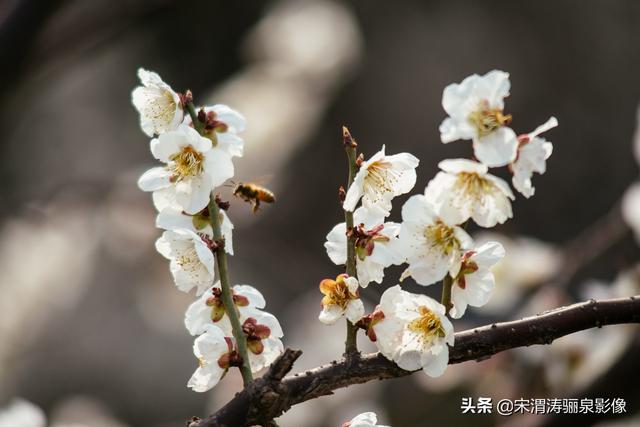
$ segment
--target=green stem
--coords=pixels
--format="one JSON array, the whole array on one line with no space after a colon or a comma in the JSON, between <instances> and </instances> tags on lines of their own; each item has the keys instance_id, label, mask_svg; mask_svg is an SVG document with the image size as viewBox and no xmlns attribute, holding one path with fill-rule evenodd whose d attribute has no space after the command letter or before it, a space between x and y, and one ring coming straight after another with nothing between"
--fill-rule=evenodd
<instances>
[{"instance_id":1,"label":"green stem","mask_svg":"<svg viewBox=\"0 0 640 427\"><path fill-rule=\"evenodd\" d=\"M346 273L350 276L357 278L355 242L355 237L350 236L347 240L347 254ZM357 352L357 327L351 321L347 320L347 332L345 344L345 354L352 354ZM347 191L352 184L358 169L356 162L356 146L346 145L346 153L348 158L349 170ZM351 230L354 225L353 212L345 210L345 215L346 231Z\"/></svg>"},{"instance_id":2,"label":"green stem","mask_svg":"<svg viewBox=\"0 0 640 427\"><path fill-rule=\"evenodd\" d=\"M193 125L195 130L197 130L201 135L204 129L204 124L198 120L198 116L194 105L193 102L187 102L186 105L187 112L188 112L192 120Z\"/></svg>"},{"instance_id":3,"label":"green stem","mask_svg":"<svg viewBox=\"0 0 640 427\"><path fill-rule=\"evenodd\" d=\"M451 294L453 281L450 275L448 273L443 280L442 296L441 301L443 306L445 306L446 312L447 314L452 307L451 298Z\"/></svg>"},{"instance_id":4,"label":"green stem","mask_svg":"<svg viewBox=\"0 0 640 427\"><path fill-rule=\"evenodd\" d=\"M226 313L229 318L232 328L233 335L236 341L238 351L244 363L239 367L243 379L243 383L246 385L253 379L249 363L246 338L242 330L242 326L240 322L238 310L233 301L232 291L229 278L227 260L227 255L224 248L220 248L215 252L222 293L222 300ZM209 205L210 220L213 230L213 234L215 241L222 241L221 222L221 218L220 209L215 200L212 193Z\"/></svg>"}]
</instances>

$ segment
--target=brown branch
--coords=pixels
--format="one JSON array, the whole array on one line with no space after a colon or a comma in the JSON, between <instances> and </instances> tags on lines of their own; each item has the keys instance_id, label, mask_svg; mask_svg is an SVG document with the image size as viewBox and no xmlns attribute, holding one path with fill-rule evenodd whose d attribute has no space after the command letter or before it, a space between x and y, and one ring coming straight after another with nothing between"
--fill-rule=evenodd
<instances>
[{"instance_id":1,"label":"brown branch","mask_svg":"<svg viewBox=\"0 0 640 427\"><path fill-rule=\"evenodd\" d=\"M189 423L189 427L239 427L268 423L294 405L317 397L332 394L333 390L378 379L387 379L405 376L413 373L402 369L379 354L371 354L342 360L279 380L289 371L301 352L287 349L281 358L277 360L266 375L254 381L217 412L204 420L195 420ZM518 347L539 344L549 344L558 338L579 331L606 325L630 323L640 323L640 296L597 301L592 300L553 310L520 320L493 324L456 333L454 347L450 349L449 363L453 364L473 360L484 360L499 352Z\"/></svg>"}]
</instances>

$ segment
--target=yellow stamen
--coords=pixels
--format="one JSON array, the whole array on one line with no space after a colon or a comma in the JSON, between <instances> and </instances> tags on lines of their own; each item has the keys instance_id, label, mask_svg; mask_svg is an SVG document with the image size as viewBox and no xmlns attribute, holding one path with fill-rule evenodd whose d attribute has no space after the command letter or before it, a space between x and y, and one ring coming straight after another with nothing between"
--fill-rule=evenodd
<instances>
[{"instance_id":1,"label":"yellow stamen","mask_svg":"<svg viewBox=\"0 0 640 427\"><path fill-rule=\"evenodd\" d=\"M351 293L347 284L345 281L343 276L338 276L337 280L325 279L320 284L320 290L325 295L322 300L322 304L325 306L332 305L337 305L344 309L352 299L356 299L358 296Z\"/></svg>"},{"instance_id":2,"label":"yellow stamen","mask_svg":"<svg viewBox=\"0 0 640 427\"><path fill-rule=\"evenodd\" d=\"M370 164L367 168L367 174L364 181L364 192L373 202L378 201L383 199L385 193L392 193L394 189L394 185L400 180L401 172L392 169L392 164L389 162L384 160L380 160Z\"/></svg>"},{"instance_id":3,"label":"yellow stamen","mask_svg":"<svg viewBox=\"0 0 640 427\"><path fill-rule=\"evenodd\" d=\"M175 181L189 177L196 176L202 173L204 166L203 167L204 156L189 145L190 146L183 147L181 151L170 157L170 159L173 163L171 167L174 173Z\"/></svg>"},{"instance_id":4,"label":"yellow stamen","mask_svg":"<svg viewBox=\"0 0 640 427\"><path fill-rule=\"evenodd\" d=\"M207 364L205 359L202 357L198 357L198 364L200 368L204 368L206 365Z\"/></svg>"},{"instance_id":5,"label":"yellow stamen","mask_svg":"<svg viewBox=\"0 0 640 427\"><path fill-rule=\"evenodd\" d=\"M454 228L447 225L440 221L438 221L434 224L425 228L424 235L428 242L430 242L433 247L438 247L445 255L449 255L455 251L460 251L461 245L457 237L456 238Z\"/></svg>"},{"instance_id":6,"label":"yellow stamen","mask_svg":"<svg viewBox=\"0 0 640 427\"><path fill-rule=\"evenodd\" d=\"M487 103L484 102L479 105L477 110L473 111L468 118L469 122L476 128L479 137L485 136L491 133L510 122L513 116L509 115L504 115L502 110L489 108Z\"/></svg>"},{"instance_id":7,"label":"yellow stamen","mask_svg":"<svg viewBox=\"0 0 640 427\"><path fill-rule=\"evenodd\" d=\"M409 323L408 329L418 335L423 343L427 343L438 337L445 337L445 332L440 319L438 315L425 306L421 306L417 308L420 316Z\"/></svg>"},{"instance_id":8,"label":"yellow stamen","mask_svg":"<svg viewBox=\"0 0 640 427\"><path fill-rule=\"evenodd\" d=\"M464 195L472 198L476 200L482 199L486 195L494 192L496 188L494 183L476 173L464 172L457 173L457 179L453 187Z\"/></svg>"}]
</instances>

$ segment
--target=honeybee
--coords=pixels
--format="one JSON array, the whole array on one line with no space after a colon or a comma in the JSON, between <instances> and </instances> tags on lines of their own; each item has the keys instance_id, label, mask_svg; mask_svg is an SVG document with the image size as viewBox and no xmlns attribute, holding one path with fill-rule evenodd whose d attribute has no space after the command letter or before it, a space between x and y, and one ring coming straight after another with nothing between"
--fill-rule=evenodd
<instances>
[{"instance_id":1,"label":"honeybee","mask_svg":"<svg viewBox=\"0 0 640 427\"><path fill-rule=\"evenodd\" d=\"M253 212L256 213L259 208L261 202L268 203L275 203L275 195L269 190L261 186L254 183L238 183L233 190L233 195L240 198L249 203L253 206Z\"/></svg>"}]
</instances>

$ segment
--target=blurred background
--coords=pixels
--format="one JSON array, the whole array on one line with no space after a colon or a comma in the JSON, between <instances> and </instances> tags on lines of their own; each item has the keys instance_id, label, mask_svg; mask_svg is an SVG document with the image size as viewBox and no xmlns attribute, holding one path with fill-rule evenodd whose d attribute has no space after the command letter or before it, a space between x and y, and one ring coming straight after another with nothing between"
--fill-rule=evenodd
<instances>
[{"instance_id":1,"label":"blurred background","mask_svg":"<svg viewBox=\"0 0 640 427\"><path fill-rule=\"evenodd\" d=\"M182 318L192 296L175 291L166 261L153 248L158 235L151 198L136 187L137 177L154 163L129 98L140 66L156 71L177 91L192 90L198 103L227 103L248 117L245 156L237 161L237 181L261 181L276 192L278 202L253 215L248 206L234 199L230 214L235 224L231 280L259 287L267 299L267 309L283 322L286 345L306 351L295 368L301 370L332 360L342 352L344 326L324 327L315 318L320 309L319 281L341 271L328 260L323 245L326 233L342 218L336 190L346 180L346 164L341 143L341 125L347 125L367 158L385 144L389 153L409 151L421 159L415 192L421 192L442 159L471 155L470 143L440 144L438 126L445 116L440 104L443 87L473 73L483 74L495 68L511 72L512 90L506 104L517 132L529 132L554 114L561 125L544 136L555 144L545 176L535 176L536 196L514 202L514 220L476 238L501 240L509 254L496 269L497 288L489 307L472 310L454 326L458 329L519 317L588 298L640 294L637 246L632 233L622 220L619 200L639 174L633 148L640 90L640 3L635 0L478 1L351 1L309 0L251 1L91 0L3 0L0 4L0 296L0 408L19 396L41 407L52 425L112 427L181 426L190 415L202 416L219 407L241 388L234 372L210 393L196 394L185 387L197 363ZM339 425L362 411L376 410L382 423L398 427L431 425L470 426L639 425L640 391L630 379L640 376L640 341L637 327L618 326L583 332L544 346L506 352L485 361L453 366L437 381L423 375L354 387L295 407L279 421L281 426L329 427ZM621 397L627 401L627 415L546 416L460 415L462 396L501 398ZM387 286L395 284L401 270L391 269L384 286L371 285L362 296L370 309ZM406 282L411 291L439 293L439 287L419 288ZM390 218L400 219L397 207Z\"/></svg>"}]
</instances>

